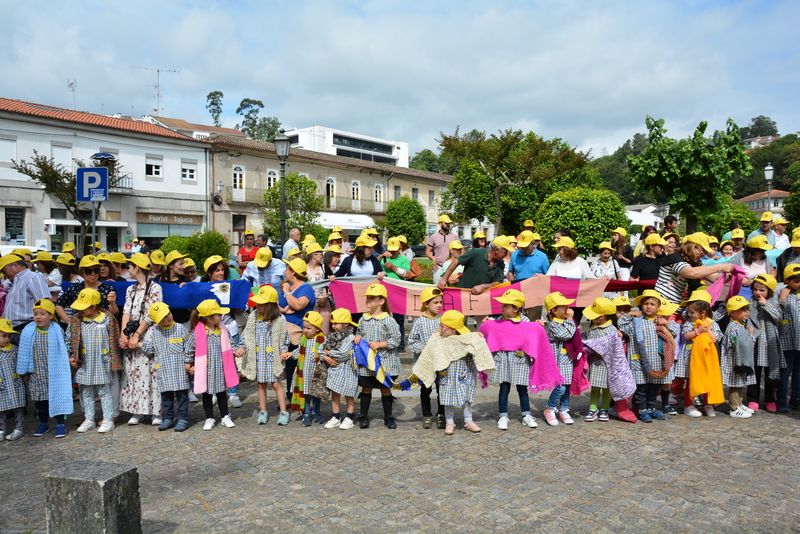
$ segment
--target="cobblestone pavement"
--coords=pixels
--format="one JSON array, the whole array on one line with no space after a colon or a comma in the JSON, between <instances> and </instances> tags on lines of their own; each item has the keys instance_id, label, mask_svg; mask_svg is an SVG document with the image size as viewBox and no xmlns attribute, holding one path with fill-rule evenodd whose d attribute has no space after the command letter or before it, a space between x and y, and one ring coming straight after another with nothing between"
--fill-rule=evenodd
<instances>
[{"instance_id":1,"label":"cobblestone pavement","mask_svg":"<svg viewBox=\"0 0 800 534\"><path fill-rule=\"evenodd\" d=\"M749 420L735 420L722 413L716 418L693 419L680 415L661 422L629 424L617 421L586 423L577 417L574 426L547 427L540 416L546 400L543 393L532 398L540 426L536 430L523 427L515 416L508 432L496 429L496 386L478 393L474 419L484 430L476 435L460 429L450 438L440 430L422 430L418 393L402 393L395 406L399 429L383 428L381 402L376 398L372 405L373 424L369 430L326 430L316 424L309 429L294 421L287 427L276 427L277 403L270 392L270 423L256 426L257 406L254 384L246 383L240 388L246 404L233 411L236 428L202 432L202 407L191 405L191 427L186 433L158 432L154 426L118 426L111 434L75 433L75 416L70 417L68 438L56 441L51 433L39 438L31 436L37 423L30 416L23 440L0 443L0 532L45 530L44 478L50 471L78 460L93 459L139 466L144 532L362 532L518 531L533 532L797 532L800 528L800 414L776 415L761 413ZM572 398L576 416L588 410L588 397ZM510 412L519 411L512 391Z\"/></svg>"}]
</instances>

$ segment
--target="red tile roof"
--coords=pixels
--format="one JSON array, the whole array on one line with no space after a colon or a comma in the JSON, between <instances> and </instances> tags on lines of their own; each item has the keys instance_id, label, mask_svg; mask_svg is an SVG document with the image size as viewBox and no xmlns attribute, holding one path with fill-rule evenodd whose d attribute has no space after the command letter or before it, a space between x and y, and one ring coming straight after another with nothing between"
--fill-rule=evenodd
<instances>
[{"instance_id":1,"label":"red tile roof","mask_svg":"<svg viewBox=\"0 0 800 534\"><path fill-rule=\"evenodd\" d=\"M753 200L762 199L766 199L768 195L766 191L763 191L738 199L737 198L737 202L745 202ZM771 198L784 198L789 196L791 194L789 192L781 190L771 190Z\"/></svg>"},{"instance_id":2,"label":"red tile roof","mask_svg":"<svg viewBox=\"0 0 800 534\"><path fill-rule=\"evenodd\" d=\"M175 132L164 127L144 122L136 122L121 118L115 118L86 112L76 111L30 102L0 98L0 111L4 111L26 115L49 118L71 122L155 135L186 140L195 140L189 137Z\"/></svg>"},{"instance_id":3,"label":"red tile roof","mask_svg":"<svg viewBox=\"0 0 800 534\"><path fill-rule=\"evenodd\" d=\"M155 119L170 128L207 132L226 134L235 136L246 137L245 133L233 128L228 128L190 123L184 120L164 117L155 117Z\"/></svg>"}]
</instances>

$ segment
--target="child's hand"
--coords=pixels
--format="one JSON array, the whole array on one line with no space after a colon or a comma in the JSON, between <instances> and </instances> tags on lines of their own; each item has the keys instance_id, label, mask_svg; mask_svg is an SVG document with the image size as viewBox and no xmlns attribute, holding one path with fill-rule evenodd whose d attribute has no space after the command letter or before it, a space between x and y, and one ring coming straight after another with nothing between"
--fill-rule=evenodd
<instances>
[{"instance_id":1,"label":"child's hand","mask_svg":"<svg viewBox=\"0 0 800 534\"><path fill-rule=\"evenodd\" d=\"M135 344L135 348L137 348L141 349L143 345L143 343L144 342L140 341L139 342Z\"/></svg>"},{"instance_id":2,"label":"child's hand","mask_svg":"<svg viewBox=\"0 0 800 534\"><path fill-rule=\"evenodd\" d=\"M287 351L282 351L280 354L281 361L282 360L286 360L292 357L292 353Z\"/></svg>"},{"instance_id":3,"label":"child's hand","mask_svg":"<svg viewBox=\"0 0 800 534\"><path fill-rule=\"evenodd\" d=\"M194 365L192 364L186 363L185 366L186 370L189 375L194 376L194 370L195 372Z\"/></svg>"},{"instance_id":4,"label":"child's hand","mask_svg":"<svg viewBox=\"0 0 800 534\"><path fill-rule=\"evenodd\" d=\"M388 343L384 342L371 342L370 341L369 346L372 350L377 350L388 347Z\"/></svg>"},{"instance_id":5,"label":"child's hand","mask_svg":"<svg viewBox=\"0 0 800 534\"><path fill-rule=\"evenodd\" d=\"M574 317L574 313L575 313L573 308L568 308L567 312L566 313L566 317L567 319L571 319Z\"/></svg>"},{"instance_id":6,"label":"child's hand","mask_svg":"<svg viewBox=\"0 0 800 534\"><path fill-rule=\"evenodd\" d=\"M618 337L622 338L623 337L623 333L619 331L617 331L617 333Z\"/></svg>"},{"instance_id":7,"label":"child's hand","mask_svg":"<svg viewBox=\"0 0 800 534\"><path fill-rule=\"evenodd\" d=\"M541 318L536 321L537 322L542 326L546 326L546 320Z\"/></svg>"},{"instance_id":8,"label":"child's hand","mask_svg":"<svg viewBox=\"0 0 800 534\"><path fill-rule=\"evenodd\" d=\"M783 303L785 303L787 299L788 296L791 292L790 288L786 287L781 290L779 297L779 301Z\"/></svg>"},{"instance_id":9,"label":"child's hand","mask_svg":"<svg viewBox=\"0 0 800 534\"><path fill-rule=\"evenodd\" d=\"M752 326L748 326L747 328L751 335L755 334L754 333L754 327Z\"/></svg>"},{"instance_id":10,"label":"child's hand","mask_svg":"<svg viewBox=\"0 0 800 534\"><path fill-rule=\"evenodd\" d=\"M328 356L324 356L324 361L331 367L336 367L341 363L337 361Z\"/></svg>"},{"instance_id":11,"label":"child's hand","mask_svg":"<svg viewBox=\"0 0 800 534\"><path fill-rule=\"evenodd\" d=\"M709 332L709 327L705 325L698 327L697 330L698 334L705 333Z\"/></svg>"},{"instance_id":12,"label":"child's hand","mask_svg":"<svg viewBox=\"0 0 800 534\"><path fill-rule=\"evenodd\" d=\"M487 322L488 321L492 319L489 316L485 316L483 320L482 319L482 324Z\"/></svg>"},{"instance_id":13,"label":"child's hand","mask_svg":"<svg viewBox=\"0 0 800 534\"><path fill-rule=\"evenodd\" d=\"M761 296L757 297L757 302L762 305L766 305L767 301L767 300L764 296Z\"/></svg>"},{"instance_id":14,"label":"child's hand","mask_svg":"<svg viewBox=\"0 0 800 534\"><path fill-rule=\"evenodd\" d=\"M124 349L128 347L129 339L125 334L121 333L120 334L119 343L120 347Z\"/></svg>"},{"instance_id":15,"label":"child's hand","mask_svg":"<svg viewBox=\"0 0 800 534\"><path fill-rule=\"evenodd\" d=\"M324 351L322 352L324 352L326 356L330 356L330 350L328 349L324 349Z\"/></svg>"},{"instance_id":16,"label":"child's hand","mask_svg":"<svg viewBox=\"0 0 800 534\"><path fill-rule=\"evenodd\" d=\"M245 349L240 347L235 352L235 357L240 358L245 354Z\"/></svg>"},{"instance_id":17,"label":"child's hand","mask_svg":"<svg viewBox=\"0 0 800 534\"><path fill-rule=\"evenodd\" d=\"M361 336L355 336L353 341L355 345L361 342L362 338Z\"/></svg>"}]
</instances>

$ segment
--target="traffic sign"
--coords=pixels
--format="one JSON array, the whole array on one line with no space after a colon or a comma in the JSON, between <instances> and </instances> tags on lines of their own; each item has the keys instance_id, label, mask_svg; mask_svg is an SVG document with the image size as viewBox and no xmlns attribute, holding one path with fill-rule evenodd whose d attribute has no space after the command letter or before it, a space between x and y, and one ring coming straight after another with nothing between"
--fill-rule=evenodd
<instances>
[{"instance_id":1,"label":"traffic sign","mask_svg":"<svg viewBox=\"0 0 800 534\"><path fill-rule=\"evenodd\" d=\"M104 202L108 200L109 189L108 168L104 167L91 167L89 168L78 168L76 174L77 179L76 198L77 202Z\"/></svg>"}]
</instances>

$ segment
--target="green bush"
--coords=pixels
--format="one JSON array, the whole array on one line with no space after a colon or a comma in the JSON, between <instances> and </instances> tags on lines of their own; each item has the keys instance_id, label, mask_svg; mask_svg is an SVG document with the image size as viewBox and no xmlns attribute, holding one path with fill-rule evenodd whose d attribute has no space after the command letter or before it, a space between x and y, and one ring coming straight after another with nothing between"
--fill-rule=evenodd
<instances>
[{"instance_id":1,"label":"green bush","mask_svg":"<svg viewBox=\"0 0 800 534\"><path fill-rule=\"evenodd\" d=\"M228 260L230 253L230 244L227 238L215 230L211 230L195 234L190 237L186 237L175 235L168 237L163 243L160 250L167 254L173 250L177 250L182 253L190 255L197 265L199 274L203 272L203 264L207 258L214 255L219 255Z\"/></svg>"},{"instance_id":2,"label":"green bush","mask_svg":"<svg viewBox=\"0 0 800 534\"><path fill-rule=\"evenodd\" d=\"M729 231L729 224L733 221L738 221L746 236L748 235L759 226L759 216L755 213L749 210L745 204L735 201L730 197L728 197L729 208L724 214L715 214L704 216L699 216L697 220L698 229L715 236L719 238L724 234Z\"/></svg>"},{"instance_id":3,"label":"green bush","mask_svg":"<svg viewBox=\"0 0 800 534\"><path fill-rule=\"evenodd\" d=\"M386 229L390 238L402 235L406 236L409 244L414 244L422 242L427 233L425 210L420 202L404 195L400 199L388 202L385 218Z\"/></svg>"}]
</instances>

